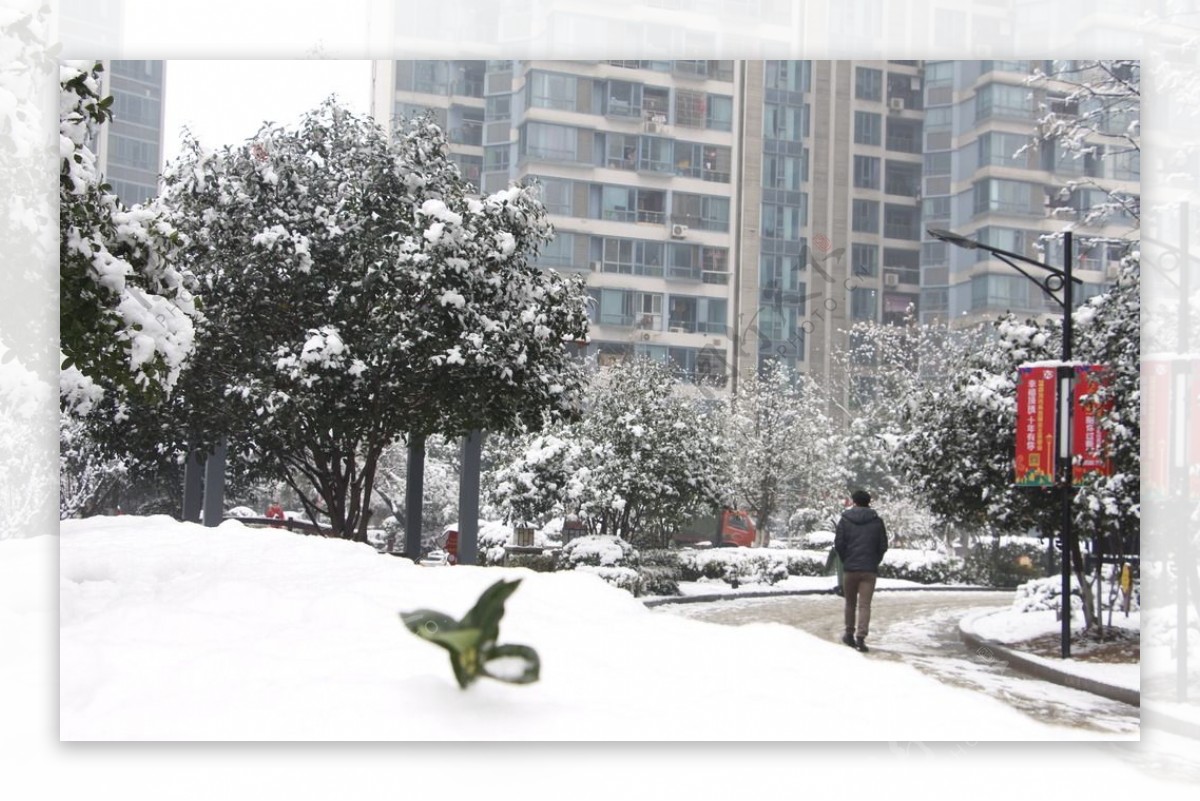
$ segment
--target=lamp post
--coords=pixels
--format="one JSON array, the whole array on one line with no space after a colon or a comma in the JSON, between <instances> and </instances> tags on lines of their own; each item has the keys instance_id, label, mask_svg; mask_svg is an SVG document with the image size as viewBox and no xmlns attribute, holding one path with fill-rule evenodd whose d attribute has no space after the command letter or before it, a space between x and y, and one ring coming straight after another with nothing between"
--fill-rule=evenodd
<instances>
[{"instance_id":1,"label":"lamp post","mask_svg":"<svg viewBox=\"0 0 1200 801\"><path fill-rule=\"evenodd\" d=\"M1056 415L1058 449L1057 470L1062 491L1062 551L1061 594L1062 602L1061 651L1063 660L1070 657L1070 573L1074 540L1072 526L1073 475L1070 438L1072 397L1071 391L1075 368L1071 367L1073 326L1071 311L1073 307L1073 283L1083 283L1072 276L1072 231L1064 232L1064 266L1062 270L1020 254L1012 253L942 229L927 229L928 234L938 240L961 248L984 250L1007 264L1028 279L1039 285L1063 309L1062 350L1062 364L1058 370L1059 409ZM1046 275L1037 279L1016 263L1018 261L1045 271ZM1061 300L1054 294L1062 290Z\"/></svg>"}]
</instances>

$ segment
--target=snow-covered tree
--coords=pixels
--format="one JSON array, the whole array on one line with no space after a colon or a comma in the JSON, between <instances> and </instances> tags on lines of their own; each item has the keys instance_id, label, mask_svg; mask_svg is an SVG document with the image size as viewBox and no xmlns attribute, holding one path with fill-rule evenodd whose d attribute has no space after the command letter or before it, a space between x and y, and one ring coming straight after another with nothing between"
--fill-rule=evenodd
<instances>
[{"instance_id":1,"label":"snow-covered tree","mask_svg":"<svg viewBox=\"0 0 1200 801\"><path fill-rule=\"evenodd\" d=\"M116 505L116 495L128 479L128 466L123 458L106 456L91 438L84 420L73 415L61 414L60 421L59 515L61 519L91 516Z\"/></svg>"},{"instance_id":2,"label":"snow-covered tree","mask_svg":"<svg viewBox=\"0 0 1200 801\"><path fill-rule=\"evenodd\" d=\"M1079 191L1097 190L1102 197L1082 203L1052 202L1052 213L1069 214L1085 226L1099 224L1116 215L1132 218L1134 228L1140 219L1140 193L1136 188L1140 167L1140 62L1135 60L1053 61L1049 71L1038 70L1028 81L1029 85L1044 89L1047 97L1041 108L1033 146L1053 152L1059 162L1055 167L1061 172L1076 164L1080 177L1067 183L1062 190L1066 202Z\"/></svg>"},{"instance_id":3,"label":"snow-covered tree","mask_svg":"<svg viewBox=\"0 0 1200 801\"><path fill-rule=\"evenodd\" d=\"M973 531L1018 532L1051 519L1052 493L1013 485L1013 460L1015 451L1017 366L1023 362L1056 358L1059 354L1060 327L1057 322L1022 321L1010 314L998 320L988 338L964 340L971 346L959 349L947 363L941 379L924 384L905 408L905 432L895 452L906 481L927 501L932 511L944 520Z\"/></svg>"},{"instance_id":4,"label":"snow-covered tree","mask_svg":"<svg viewBox=\"0 0 1200 801\"><path fill-rule=\"evenodd\" d=\"M1077 350L1082 359L1108 367L1108 380L1101 386L1096 401L1108 409L1100 418L1100 425L1112 463L1112 475L1089 474L1080 485L1075 507L1081 530L1109 539L1109 545L1115 548L1120 543L1127 545L1140 526L1140 429L1141 409L1140 368L1141 306L1140 255L1136 251L1123 260L1118 280L1110 291L1095 297L1075 312Z\"/></svg>"},{"instance_id":5,"label":"snow-covered tree","mask_svg":"<svg viewBox=\"0 0 1200 801\"><path fill-rule=\"evenodd\" d=\"M403 436L460 435L469 430L505 431L577 414L581 368L572 362L563 341L585 337L587 320L582 280L535 267L532 257L552 233L542 207L529 190L515 187L476 200L449 158L443 132L426 117L404 122L391 138L374 122L327 101L291 129L268 124L249 142L212 153L187 140L182 158L167 170L165 196L172 223L187 237L180 257L202 279L207 313L198 331L198 353L181 381L184 424L172 427L175 448L203 446L224 435L235 458L292 484L312 515L325 515L339 536L365 541L369 506L382 452Z\"/></svg>"},{"instance_id":6,"label":"snow-covered tree","mask_svg":"<svg viewBox=\"0 0 1200 801\"><path fill-rule=\"evenodd\" d=\"M825 413L826 397L815 382L772 361L767 363L759 372L743 379L731 401L726 430L732 485L736 500L754 512L760 545L770 541L772 523L778 515L789 515L797 508L825 508L846 494L849 469L845 452L839 447L843 441L839 424Z\"/></svg>"},{"instance_id":7,"label":"snow-covered tree","mask_svg":"<svg viewBox=\"0 0 1200 801\"><path fill-rule=\"evenodd\" d=\"M458 513L461 465L461 442L434 435L425 442L425 459L423 477L422 532L426 535L440 534L444 527L458 521ZM399 521L405 521L409 454L407 444L400 442L387 447L381 455L375 485L376 496Z\"/></svg>"},{"instance_id":8,"label":"snow-covered tree","mask_svg":"<svg viewBox=\"0 0 1200 801\"><path fill-rule=\"evenodd\" d=\"M60 345L63 355L63 378L160 396L172 388L193 346L193 321L198 313L193 295L195 278L179 265L180 236L155 203L125 209L98 172L95 155L88 144L95 129L111 120L112 97L100 97L100 62L87 65L64 64L61 68L60 119ZM64 383L63 396L78 394L79 384Z\"/></svg>"},{"instance_id":9,"label":"snow-covered tree","mask_svg":"<svg viewBox=\"0 0 1200 801\"><path fill-rule=\"evenodd\" d=\"M594 378L585 416L578 422L532 437L517 460L500 466L491 478L491 498L513 521L531 522L541 515L576 513L593 534L617 536L639 546L664 546L673 532L690 517L723 501L725 459L718 415L704 411L695 400L678 396L676 379L666 366L646 359L634 359L606 369Z\"/></svg>"}]
</instances>

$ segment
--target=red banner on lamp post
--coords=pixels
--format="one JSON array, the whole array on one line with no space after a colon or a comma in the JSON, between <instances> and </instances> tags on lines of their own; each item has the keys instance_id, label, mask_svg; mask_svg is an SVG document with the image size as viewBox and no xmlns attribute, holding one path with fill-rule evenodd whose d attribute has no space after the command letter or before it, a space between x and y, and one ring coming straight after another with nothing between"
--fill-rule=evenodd
<instances>
[{"instance_id":1,"label":"red banner on lamp post","mask_svg":"<svg viewBox=\"0 0 1200 801\"><path fill-rule=\"evenodd\" d=\"M1023 366L1018 368L1017 400L1016 481L1017 486L1047 486L1054 484L1055 468L1055 436L1057 377L1057 368L1053 366Z\"/></svg>"},{"instance_id":2,"label":"red banner on lamp post","mask_svg":"<svg viewBox=\"0 0 1200 801\"><path fill-rule=\"evenodd\" d=\"M1073 434L1071 443L1073 472L1073 481L1079 481L1089 474L1112 475L1111 460L1106 452L1104 435L1100 422L1112 405L1111 400L1102 403L1095 397L1106 377L1106 368L1102 365L1076 365L1073 394Z\"/></svg>"}]
</instances>

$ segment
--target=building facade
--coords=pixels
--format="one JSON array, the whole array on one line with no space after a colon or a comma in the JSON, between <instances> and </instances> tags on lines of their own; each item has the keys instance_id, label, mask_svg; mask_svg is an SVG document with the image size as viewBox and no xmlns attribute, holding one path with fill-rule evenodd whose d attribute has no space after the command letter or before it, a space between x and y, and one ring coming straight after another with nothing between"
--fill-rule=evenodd
<instances>
[{"instance_id":1,"label":"building facade","mask_svg":"<svg viewBox=\"0 0 1200 801\"><path fill-rule=\"evenodd\" d=\"M158 194L163 152L165 65L163 61L139 60L114 60L104 62L102 93L113 96L112 122L101 127L96 145L99 169L118 197L127 207L143 202Z\"/></svg>"},{"instance_id":2,"label":"building facade","mask_svg":"<svg viewBox=\"0 0 1200 801\"><path fill-rule=\"evenodd\" d=\"M1141 159L1137 152L1105 154L1103 141L1089 142L1090 148L1072 153L1060 144L1029 147L1041 119L1049 112L1074 116L1092 111L1088 101L1068 100L1069 87L1053 81L1029 82L1036 70L1051 76L1068 65L1037 61L942 61L925 63L926 109L924 129L923 228L948 229L963 236L1061 268L1064 260L1060 235L1069 225L1074 232L1073 273L1085 283L1074 291L1076 303L1101 292L1113 279L1127 239L1137 238L1137 220L1121 212L1089 224L1086 212L1106 200L1108 188L1138 195ZM1057 303L1034 283L985 251L957 248L926 236L922 246L921 321L943 321L954 325L975 324L1007 311L1035 317L1062 313ZM1101 130L1120 132L1137 116L1123 104L1102 120Z\"/></svg>"},{"instance_id":3,"label":"building facade","mask_svg":"<svg viewBox=\"0 0 1200 801\"><path fill-rule=\"evenodd\" d=\"M826 382L835 379L848 328L859 322L900 323L909 320L975 323L1005 311L1039 315L1056 312L1055 304L1027 279L980 251L960 251L928 237L926 228L941 228L1054 263L1061 260L1055 240L1041 240L1098 198L1084 179L1103 178L1137 192L1137 158L1115 160L1029 147L1041 114L1066 92L1054 86L1032 87L1026 79L1045 62L793 61L429 61L375 62L373 112L381 122L430 110L448 133L452 154L466 177L486 194L516 181L537 181L557 234L540 258L544 265L585 274L594 302L591 352L602 364L640 354L671 363L683 382L735 388L738 380L774 360ZM1080 229L1076 269L1085 282L1080 299L1104 290L1132 221L1119 219Z\"/></svg>"}]
</instances>

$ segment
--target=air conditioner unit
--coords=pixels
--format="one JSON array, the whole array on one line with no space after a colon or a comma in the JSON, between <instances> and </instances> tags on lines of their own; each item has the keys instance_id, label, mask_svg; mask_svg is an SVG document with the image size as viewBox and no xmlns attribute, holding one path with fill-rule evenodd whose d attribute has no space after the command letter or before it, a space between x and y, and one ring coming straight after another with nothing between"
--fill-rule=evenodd
<instances>
[{"instance_id":1,"label":"air conditioner unit","mask_svg":"<svg viewBox=\"0 0 1200 801\"><path fill-rule=\"evenodd\" d=\"M898 286L900 282L899 279L899 275L894 273L886 273L884 276L884 282L885 286L892 287Z\"/></svg>"},{"instance_id":2,"label":"air conditioner unit","mask_svg":"<svg viewBox=\"0 0 1200 801\"><path fill-rule=\"evenodd\" d=\"M905 102L903 98L897 97L888 99L889 111L896 112L903 111L905 108Z\"/></svg>"},{"instance_id":3,"label":"air conditioner unit","mask_svg":"<svg viewBox=\"0 0 1200 801\"><path fill-rule=\"evenodd\" d=\"M686 237L688 230L688 226L680 224L672 224L671 229L671 237L677 239L682 239Z\"/></svg>"}]
</instances>

